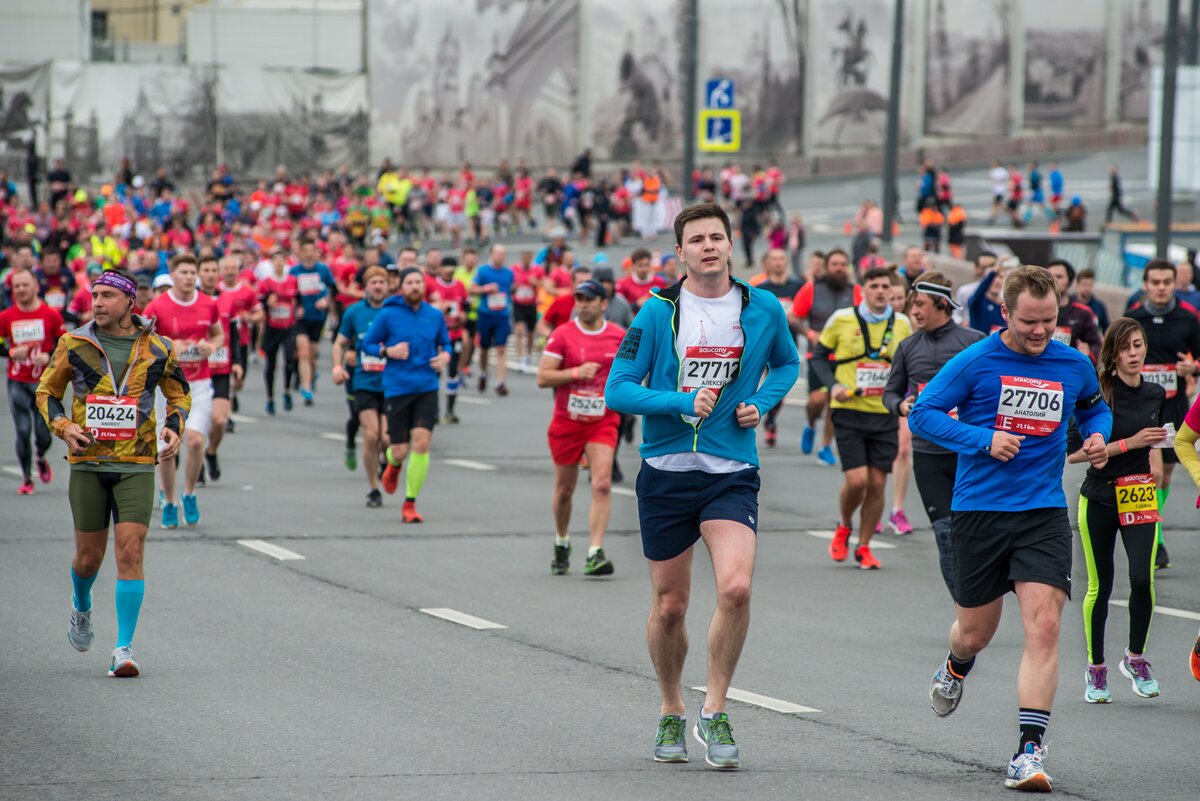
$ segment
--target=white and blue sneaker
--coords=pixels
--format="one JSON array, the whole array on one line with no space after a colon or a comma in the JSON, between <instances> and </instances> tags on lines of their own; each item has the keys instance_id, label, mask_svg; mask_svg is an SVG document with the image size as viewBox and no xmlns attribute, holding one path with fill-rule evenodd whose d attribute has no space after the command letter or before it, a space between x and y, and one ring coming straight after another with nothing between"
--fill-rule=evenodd
<instances>
[{"instance_id":1,"label":"white and blue sneaker","mask_svg":"<svg viewBox=\"0 0 1200 801\"><path fill-rule=\"evenodd\" d=\"M179 524L179 507L177 504L164 501L162 505L161 514L161 527L164 529L177 529Z\"/></svg>"},{"instance_id":2,"label":"white and blue sneaker","mask_svg":"<svg viewBox=\"0 0 1200 801\"><path fill-rule=\"evenodd\" d=\"M817 455L817 459L818 463L824 466L837 466L837 459L833 452L832 447L827 445L822 448Z\"/></svg>"},{"instance_id":3,"label":"white and blue sneaker","mask_svg":"<svg viewBox=\"0 0 1200 801\"><path fill-rule=\"evenodd\" d=\"M1046 749L1032 742L1028 742L1021 753L1015 755L1009 765L1005 784L1007 788L1024 791L1043 792L1052 792L1052 778L1045 772L1043 761L1046 754Z\"/></svg>"},{"instance_id":4,"label":"white and blue sneaker","mask_svg":"<svg viewBox=\"0 0 1200 801\"><path fill-rule=\"evenodd\" d=\"M1090 704L1105 704L1110 703L1112 699L1111 692L1107 685L1107 666L1089 665L1085 675L1085 701Z\"/></svg>"},{"instance_id":5,"label":"white and blue sneaker","mask_svg":"<svg viewBox=\"0 0 1200 801\"><path fill-rule=\"evenodd\" d=\"M1132 657L1127 651L1119 667L1120 672L1131 681L1133 693L1142 698L1152 698L1160 695L1160 688L1159 684L1152 674L1150 663L1143 657Z\"/></svg>"},{"instance_id":6,"label":"white and blue sneaker","mask_svg":"<svg viewBox=\"0 0 1200 801\"><path fill-rule=\"evenodd\" d=\"M128 678L137 677L140 673L140 667L133 657L132 646L124 646L114 649L108 673L110 677Z\"/></svg>"},{"instance_id":7,"label":"white and blue sneaker","mask_svg":"<svg viewBox=\"0 0 1200 801\"><path fill-rule=\"evenodd\" d=\"M185 522L190 527L196 526L200 521L200 512L198 506L198 501L196 495L185 495L181 496Z\"/></svg>"},{"instance_id":8,"label":"white and blue sneaker","mask_svg":"<svg viewBox=\"0 0 1200 801\"><path fill-rule=\"evenodd\" d=\"M68 634L68 639L73 648L80 652L86 652L92 645L94 638L94 633L91 622L91 610L83 612L73 607L71 613Z\"/></svg>"}]
</instances>

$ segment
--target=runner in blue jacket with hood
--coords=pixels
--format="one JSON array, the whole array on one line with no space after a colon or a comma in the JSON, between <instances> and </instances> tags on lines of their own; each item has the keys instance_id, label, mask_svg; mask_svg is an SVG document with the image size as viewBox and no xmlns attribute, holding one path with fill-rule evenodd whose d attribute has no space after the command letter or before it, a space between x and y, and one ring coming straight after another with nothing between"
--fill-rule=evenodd
<instances>
[{"instance_id":1,"label":"runner in blue jacket with hood","mask_svg":"<svg viewBox=\"0 0 1200 801\"><path fill-rule=\"evenodd\" d=\"M718 600L707 639L711 647L706 697L693 733L706 750L706 762L719 769L736 769L741 763L725 708L726 696L748 629L750 588L756 545L759 480L755 429L762 415L783 399L799 375L799 357L782 308L774 295L730 277L731 227L725 211L710 202L685 209L674 220L677 254L687 271L686 278L652 295L642 307L622 343L607 380L606 405L622 413L644 415L643 463L636 483L644 554L649 560L654 595L646 635L663 696L653 758L666 762L687 762L685 711L679 683L687 648L684 619L690 591L693 545L703 537L714 566Z\"/></svg>"}]
</instances>

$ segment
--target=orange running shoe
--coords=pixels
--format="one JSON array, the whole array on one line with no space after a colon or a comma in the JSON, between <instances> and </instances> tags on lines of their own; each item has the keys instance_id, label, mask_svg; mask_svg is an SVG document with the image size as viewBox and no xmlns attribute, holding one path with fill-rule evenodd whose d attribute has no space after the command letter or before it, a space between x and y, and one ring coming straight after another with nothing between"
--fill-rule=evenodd
<instances>
[{"instance_id":1,"label":"orange running shoe","mask_svg":"<svg viewBox=\"0 0 1200 801\"><path fill-rule=\"evenodd\" d=\"M859 564L860 569L867 570L880 569L882 565L873 555L868 546L858 546L855 551L855 559Z\"/></svg>"},{"instance_id":2,"label":"orange running shoe","mask_svg":"<svg viewBox=\"0 0 1200 801\"><path fill-rule=\"evenodd\" d=\"M1197 681L1200 681L1200 636L1198 636L1196 643L1190 657L1190 666L1192 674Z\"/></svg>"},{"instance_id":3,"label":"orange running shoe","mask_svg":"<svg viewBox=\"0 0 1200 801\"><path fill-rule=\"evenodd\" d=\"M849 554L848 549L848 541L852 533L851 527L845 525L839 524L835 531L834 536L829 548L829 555L836 562L841 562L845 560Z\"/></svg>"},{"instance_id":4,"label":"orange running shoe","mask_svg":"<svg viewBox=\"0 0 1200 801\"><path fill-rule=\"evenodd\" d=\"M417 511L415 505L415 501L405 501L402 507L402 518L404 523L423 523L423 518Z\"/></svg>"},{"instance_id":5,"label":"orange running shoe","mask_svg":"<svg viewBox=\"0 0 1200 801\"><path fill-rule=\"evenodd\" d=\"M400 467L392 465L389 460L381 477L382 488L388 494L393 494L396 492L400 475Z\"/></svg>"}]
</instances>

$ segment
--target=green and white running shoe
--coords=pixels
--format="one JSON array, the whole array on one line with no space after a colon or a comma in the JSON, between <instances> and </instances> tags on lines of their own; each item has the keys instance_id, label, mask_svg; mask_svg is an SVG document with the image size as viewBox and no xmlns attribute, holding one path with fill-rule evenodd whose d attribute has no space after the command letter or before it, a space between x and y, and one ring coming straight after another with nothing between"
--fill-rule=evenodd
<instances>
[{"instance_id":1,"label":"green and white running shoe","mask_svg":"<svg viewBox=\"0 0 1200 801\"><path fill-rule=\"evenodd\" d=\"M614 571L613 563L607 559L602 547L595 554L588 557L583 571L585 576L603 576L612 575Z\"/></svg>"},{"instance_id":2,"label":"green and white running shoe","mask_svg":"<svg viewBox=\"0 0 1200 801\"><path fill-rule=\"evenodd\" d=\"M723 712L717 713L710 719L704 719L701 711L693 730L694 736L706 749L706 762L712 767L725 770L731 770L740 768L739 750L732 736L732 730L727 714Z\"/></svg>"}]
</instances>

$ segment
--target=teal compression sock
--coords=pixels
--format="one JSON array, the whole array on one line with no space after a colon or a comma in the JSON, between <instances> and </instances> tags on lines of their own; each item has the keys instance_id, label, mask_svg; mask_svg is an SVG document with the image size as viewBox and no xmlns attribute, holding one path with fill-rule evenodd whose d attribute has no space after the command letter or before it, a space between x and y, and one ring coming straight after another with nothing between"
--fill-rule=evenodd
<instances>
[{"instance_id":1,"label":"teal compression sock","mask_svg":"<svg viewBox=\"0 0 1200 801\"><path fill-rule=\"evenodd\" d=\"M99 573L88 577L79 576L72 567L71 574L73 589L73 600L74 608L81 612L86 612L90 611L92 602L91 593L91 589Z\"/></svg>"},{"instance_id":2,"label":"teal compression sock","mask_svg":"<svg viewBox=\"0 0 1200 801\"><path fill-rule=\"evenodd\" d=\"M118 579L116 583L116 590L115 595L118 631L116 647L119 648L131 645L138 619L144 595L144 580L122 580Z\"/></svg>"}]
</instances>

